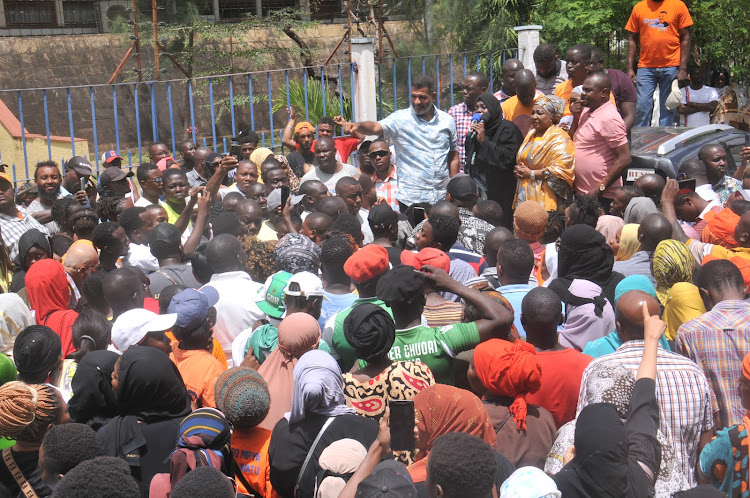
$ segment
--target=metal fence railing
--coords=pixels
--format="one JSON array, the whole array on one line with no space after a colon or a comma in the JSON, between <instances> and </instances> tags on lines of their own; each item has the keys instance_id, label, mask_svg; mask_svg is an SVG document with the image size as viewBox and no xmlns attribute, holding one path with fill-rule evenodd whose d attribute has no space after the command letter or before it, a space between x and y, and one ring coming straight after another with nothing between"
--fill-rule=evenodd
<instances>
[{"instance_id":1,"label":"metal fence railing","mask_svg":"<svg viewBox=\"0 0 750 498\"><path fill-rule=\"evenodd\" d=\"M189 140L218 152L228 152L232 137L243 128L255 129L260 138L261 145L282 153L281 136L287 120L286 105L296 106L298 118L316 122L321 116L341 114L348 118L357 115L353 95L356 64L342 64L196 77L191 79L100 85L0 90L0 99L19 121L20 129L13 149L0 150L0 162L11 165L15 182L33 177L33 165L42 160L64 161L75 155L86 155L99 171L103 151L114 150L124 158L124 165L133 167L148 159L148 145L157 142L166 143L176 158L180 141ZM504 59L515 55L515 48L499 54L471 53L430 55L387 59L376 65L378 116L382 118L394 110L408 106L408 95L412 76L426 73L434 76L438 83L437 106L445 111L460 100L460 86L467 72L481 70L488 74L494 92L500 83L499 67Z\"/></svg>"}]
</instances>

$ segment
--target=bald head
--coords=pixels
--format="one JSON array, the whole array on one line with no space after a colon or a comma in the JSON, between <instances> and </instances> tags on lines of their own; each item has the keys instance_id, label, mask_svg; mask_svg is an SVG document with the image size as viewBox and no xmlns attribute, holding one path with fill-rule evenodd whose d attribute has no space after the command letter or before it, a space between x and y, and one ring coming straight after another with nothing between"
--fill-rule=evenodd
<instances>
[{"instance_id":1,"label":"bald head","mask_svg":"<svg viewBox=\"0 0 750 498\"><path fill-rule=\"evenodd\" d=\"M634 185L642 190L646 196L652 199L657 206L660 206L661 202L661 194L665 186L665 179L661 176L657 174L647 174L640 177L635 181Z\"/></svg>"},{"instance_id":2,"label":"bald head","mask_svg":"<svg viewBox=\"0 0 750 498\"><path fill-rule=\"evenodd\" d=\"M319 200L317 206L317 211L326 214L334 222L338 219L339 215L348 211L348 207L346 201L342 198L338 196L328 196L330 197L325 197Z\"/></svg>"},{"instance_id":3,"label":"bald head","mask_svg":"<svg viewBox=\"0 0 750 498\"><path fill-rule=\"evenodd\" d=\"M513 96L516 94L515 83L515 77L518 71L524 69L523 64L518 59L512 58L506 60L502 65L503 92L508 96Z\"/></svg>"},{"instance_id":4,"label":"bald head","mask_svg":"<svg viewBox=\"0 0 750 498\"><path fill-rule=\"evenodd\" d=\"M658 300L652 296L640 290L631 290L622 295L617 301L616 312L616 323L618 333L623 342L642 339L644 338L643 303L646 303L650 315L660 315L660 306Z\"/></svg>"},{"instance_id":5,"label":"bald head","mask_svg":"<svg viewBox=\"0 0 750 498\"><path fill-rule=\"evenodd\" d=\"M65 267L76 269L85 266L96 266L98 263L98 255L96 250L88 244L80 243L71 245L65 255Z\"/></svg>"},{"instance_id":6,"label":"bald head","mask_svg":"<svg viewBox=\"0 0 750 498\"><path fill-rule=\"evenodd\" d=\"M500 246L506 241L514 239L513 233L505 227L497 227L488 232L485 238L484 249L484 255L486 262L489 267L493 267L497 266L497 256Z\"/></svg>"},{"instance_id":7,"label":"bald head","mask_svg":"<svg viewBox=\"0 0 750 498\"><path fill-rule=\"evenodd\" d=\"M514 82L516 91L516 95L521 103L528 106L533 102L536 90L536 77L529 69L521 69L516 72Z\"/></svg>"},{"instance_id":8,"label":"bald head","mask_svg":"<svg viewBox=\"0 0 750 498\"><path fill-rule=\"evenodd\" d=\"M557 344L557 328L562 318L562 303L559 297L553 290L543 287L537 287L530 290L523 299L521 307L521 320L527 335L527 341L536 347L542 349L549 349Z\"/></svg>"},{"instance_id":9,"label":"bald head","mask_svg":"<svg viewBox=\"0 0 750 498\"><path fill-rule=\"evenodd\" d=\"M589 75L584 82L581 96L584 103L592 111L597 109L609 101L610 97L611 81L610 77L604 72L597 72Z\"/></svg>"},{"instance_id":10,"label":"bald head","mask_svg":"<svg viewBox=\"0 0 750 498\"><path fill-rule=\"evenodd\" d=\"M436 203L430 210L430 215L435 214L439 214L449 216L456 219L460 224L459 207L449 201L445 200L441 200Z\"/></svg>"},{"instance_id":11,"label":"bald head","mask_svg":"<svg viewBox=\"0 0 750 498\"><path fill-rule=\"evenodd\" d=\"M658 213L652 213L643 218L638 229L638 237L641 244L641 250L648 251L654 251L659 242L672 238L672 228L670 222L662 215Z\"/></svg>"}]
</instances>

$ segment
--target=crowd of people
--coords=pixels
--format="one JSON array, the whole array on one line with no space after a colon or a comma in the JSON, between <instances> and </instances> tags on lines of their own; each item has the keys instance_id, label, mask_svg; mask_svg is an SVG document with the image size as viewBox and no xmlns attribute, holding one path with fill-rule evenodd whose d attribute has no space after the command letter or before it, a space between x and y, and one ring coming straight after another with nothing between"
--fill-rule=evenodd
<instances>
[{"instance_id":1,"label":"crowd of people","mask_svg":"<svg viewBox=\"0 0 750 498\"><path fill-rule=\"evenodd\" d=\"M728 177L726 152L719 143L703 146L698 157L678 165L680 181L650 173L625 186L630 127L649 123L654 89L687 78L694 93L676 109L691 122L719 107L712 92L699 92L705 71L687 67L690 17L680 0L665 0L662 12L649 21L646 0L635 7L629 25L632 52L641 43L639 72L603 69L602 50L582 44L571 46L561 62L551 45L539 45L531 69L512 58L504 63L501 90L492 95L486 74L470 72L463 83L463 101L444 113L435 106L436 84L428 75L411 80L410 106L375 122L348 122L340 117L301 122L292 108L282 137L287 156L258 146L258 134L247 128L233 138L239 152L223 156L185 140L176 159L166 144L154 143L135 173L124 170L117 152L106 151L98 178L86 157L37 164L33 182L17 187L0 172L0 444L0 497L409 497L476 498L749 496L747 431L750 418L750 210L750 146L742 149L740 167ZM663 104L659 121L674 119ZM714 101L689 100L705 93Z\"/></svg>"}]
</instances>

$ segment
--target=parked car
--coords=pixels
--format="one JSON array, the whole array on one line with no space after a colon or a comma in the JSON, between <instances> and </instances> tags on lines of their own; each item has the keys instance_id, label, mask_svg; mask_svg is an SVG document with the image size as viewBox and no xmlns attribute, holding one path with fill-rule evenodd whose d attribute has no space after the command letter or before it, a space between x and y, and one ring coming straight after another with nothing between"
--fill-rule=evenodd
<instances>
[{"instance_id":1,"label":"parked car","mask_svg":"<svg viewBox=\"0 0 750 498\"><path fill-rule=\"evenodd\" d=\"M683 162L696 158L701 147L710 143L720 143L727 152L727 175L733 175L741 161L739 155L745 141L746 133L728 125L718 124L712 124L695 128L689 128L673 126L667 127L645 127L633 128L631 139L631 152L632 162L626 174L626 181L631 183L641 175L655 172L667 178L674 178Z\"/></svg>"}]
</instances>

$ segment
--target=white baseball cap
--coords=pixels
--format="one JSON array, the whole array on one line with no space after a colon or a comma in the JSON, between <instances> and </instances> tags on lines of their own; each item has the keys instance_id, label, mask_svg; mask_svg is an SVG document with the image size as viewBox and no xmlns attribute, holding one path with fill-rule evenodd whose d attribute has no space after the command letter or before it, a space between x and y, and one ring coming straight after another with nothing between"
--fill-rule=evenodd
<instances>
[{"instance_id":1,"label":"white baseball cap","mask_svg":"<svg viewBox=\"0 0 750 498\"><path fill-rule=\"evenodd\" d=\"M324 296L324 291L321 279L317 276L310 272L302 272L295 274L290 278L284 291L286 295L294 296L309 297ZM291 283L295 283L299 285L300 290L290 290Z\"/></svg>"},{"instance_id":2,"label":"white baseball cap","mask_svg":"<svg viewBox=\"0 0 750 498\"><path fill-rule=\"evenodd\" d=\"M171 314L159 315L145 309L137 308L128 311L119 316L115 321L112 328L111 335L112 344L121 352L125 352L130 346L139 344L149 332L153 332L166 331L175 325L177 318L177 314Z\"/></svg>"}]
</instances>

